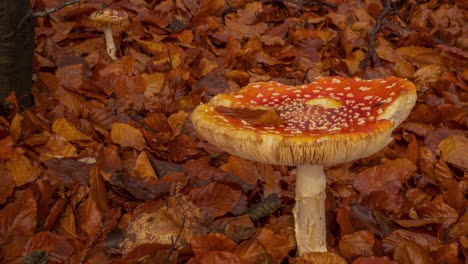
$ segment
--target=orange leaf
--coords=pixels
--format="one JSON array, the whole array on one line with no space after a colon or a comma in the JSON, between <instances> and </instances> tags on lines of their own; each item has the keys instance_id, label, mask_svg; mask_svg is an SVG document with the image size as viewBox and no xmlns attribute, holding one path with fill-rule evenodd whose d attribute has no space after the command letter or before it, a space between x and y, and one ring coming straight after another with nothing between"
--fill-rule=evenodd
<instances>
[{"instance_id":1,"label":"orange leaf","mask_svg":"<svg viewBox=\"0 0 468 264\"><path fill-rule=\"evenodd\" d=\"M1 181L0 188L0 205L1 205L6 202L8 198L12 195L15 187L15 183L13 178L8 171L4 169L2 165L0 163L0 183Z\"/></svg>"},{"instance_id":2,"label":"orange leaf","mask_svg":"<svg viewBox=\"0 0 468 264\"><path fill-rule=\"evenodd\" d=\"M200 263L207 264L216 264L220 263L227 264L241 264L243 263L240 259L236 254L230 252L220 251L211 251L201 257L201 259Z\"/></svg>"},{"instance_id":3,"label":"orange leaf","mask_svg":"<svg viewBox=\"0 0 468 264\"><path fill-rule=\"evenodd\" d=\"M241 259L245 263L256 263L257 258L262 254L267 253L274 257L275 259L280 261L284 259L288 254L292 250L293 246L288 240L274 233L268 229L261 228L253 238L247 241L242 242L237 248L235 252Z\"/></svg>"},{"instance_id":4,"label":"orange leaf","mask_svg":"<svg viewBox=\"0 0 468 264\"><path fill-rule=\"evenodd\" d=\"M8 204L2 209L0 211L0 245L10 241L11 239L15 239L24 236L30 236L34 234L37 224L37 206L36 201L31 191L25 190L20 192L16 192L14 201Z\"/></svg>"},{"instance_id":5,"label":"orange leaf","mask_svg":"<svg viewBox=\"0 0 468 264\"><path fill-rule=\"evenodd\" d=\"M425 234L413 232L408 230L400 229L394 231L389 235L383 239L382 244L383 249L385 254L392 253L399 244L404 240L410 240L424 247L428 247L435 246L441 243L438 239L432 236Z\"/></svg>"},{"instance_id":6,"label":"orange leaf","mask_svg":"<svg viewBox=\"0 0 468 264\"><path fill-rule=\"evenodd\" d=\"M360 257L353 261L352 264L399 264L396 262L391 260L387 257L386 256L382 257L370 256L372 257Z\"/></svg>"},{"instance_id":7,"label":"orange leaf","mask_svg":"<svg viewBox=\"0 0 468 264\"><path fill-rule=\"evenodd\" d=\"M48 259L49 263L64 263L70 258L74 251L73 245L65 238L52 232L45 231L36 234L28 241L23 250L23 255L40 250L46 251L48 254Z\"/></svg>"},{"instance_id":8,"label":"orange leaf","mask_svg":"<svg viewBox=\"0 0 468 264\"><path fill-rule=\"evenodd\" d=\"M77 154L77 150L74 145L70 143L67 139L59 135L55 134L49 138L49 140L46 145L49 149L49 151L45 151L41 152L39 159L42 161L45 161L55 157L59 158L66 157L75 157L79 154Z\"/></svg>"},{"instance_id":9,"label":"orange leaf","mask_svg":"<svg viewBox=\"0 0 468 264\"><path fill-rule=\"evenodd\" d=\"M56 224L54 230L59 234L63 236L68 239L74 240L79 238L77 233L76 226L76 220L74 210L70 203L68 204L62 214L60 218Z\"/></svg>"},{"instance_id":10,"label":"orange leaf","mask_svg":"<svg viewBox=\"0 0 468 264\"><path fill-rule=\"evenodd\" d=\"M439 144L439 150L443 157L445 161L463 169L468 171L468 140L465 136L451 135L443 140Z\"/></svg>"},{"instance_id":11,"label":"orange leaf","mask_svg":"<svg viewBox=\"0 0 468 264\"><path fill-rule=\"evenodd\" d=\"M232 252L238 246L235 242L227 238L223 235L216 233L212 233L210 234L193 237L191 241L192 250L196 256L203 256L203 255L213 251L225 251Z\"/></svg>"},{"instance_id":12,"label":"orange leaf","mask_svg":"<svg viewBox=\"0 0 468 264\"><path fill-rule=\"evenodd\" d=\"M16 186L18 187L31 182L35 180L39 175L41 171L37 166L33 166L28 158L22 154L16 152L13 157L9 160L5 162L5 168L8 170L15 181Z\"/></svg>"},{"instance_id":13,"label":"orange leaf","mask_svg":"<svg viewBox=\"0 0 468 264\"><path fill-rule=\"evenodd\" d=\"M434 263L429 253L423 247L416 243L410 240L403 239L398 245L395 250L393 257L398 263L403 264L421 264Z\"/></svg>"},{"instance_id":14,"label":"orange leaf","mask_svg":"<svg viewBox=\"0 0 468 264\"><path fill-rule=\"evenodd\" d=\"M91 197L89 197L82 203L81 203L77 209L77 218L81 228L85 233L86 239L89 244L93 242L100 229L101 223L101 214L95 203Z\"/></svg>"},{"instance_id":15,"label":"orange leaf","mask_svg":"<svg viewBox=\"0 0 468 264\"><path fill-rule=\"evenodd\" d=\"M137 149L141 149L146 148L146 143L143 136L142 132L138 129L130 125L123 123L113 123L111 130L111 136L112 142L118 144L122 147L132 147Z\"/></svg>"},{"instance_id":16,"label":"orange leaf","mask_svg":"<svg viewBox=\"0 0 468 264\"><path fill-rule=\"evenodd\" d=\"M95 166L91 169L89 177L90 192L89 193L90 196L94 201L101 213L107 212L109 208L107 192L104 182L101 175L99 174L99 170L97 166Z\"/></svg>"},{"instance_id":17,"label":"orange leaf","mask_svg":"<svg viewBox=\"0 0 468 264\"><path fill-rule=\"evenodd\" d=\"M11 136L8 136L0 140L0 160L5 160L9 159L13 156L14 152L14 148L13 141Z\"/></svg>"},{"instance_id":18,"label":"orange leaf","mask_svg":"<svg viewBox=\"0 0 468 264\"><path fill-rule=\"evenodd\" d=\"M217 217L225 215L228 211L232 210L237 204L240 201L241 191L233 189L223 184L213 182L209 184L202 187L192 189L190 193L191 201L197 206L202 209L206 210L208 214L212 215L213 217Z\"/></svg>"},{"instance_id":19,"label":"orange leaf","mask_svg":"<svg viewBox=\"0 0 468 264\"><path fill-rule=\"evenodd\" d=\"M306 263L308 264L346 264L347 262L337 254L336 253L328 252L308 252L297 259L302 259L308 262Z\"/></svg>"},{"instance_id":20,"label":"orange leaf","mask_svg":"<svg viewBox=\"0 0 468 264\"><path fill-rule=\"evenodd\" d=\"M145 151L141 152L136 160L136 163L134 169L138 177L143 178L150 177L157 178L157 176L151 164Z\"/></svg>"},{"instance_id":21,"label":"orange leaf","mask_svg":"<svg viewBox=\"0 0 468 264\"><path fill-rule=\"evenodd\" d=\"M53 124L52 125L52 131L59 135L63 136L65 138L70 141L86 140L90 140L92 138L91 137L83 133L76 128L71 124L64 118L60 118L56 120L55 120Z\"/></svg>"},{"instance_id":22,"label":"orange leaf","mask_svg":"<svg viewBox=\"0 0 468 264\"><path fill-rule=\"evenodd\" d=\"M13 118L11 122L10 129L10 133L12 137L14 142L17 142L21 135L22 127L23 116L17 113Z\"/></svg>"},{"instance_id":23,"label":"orange leaf","mask_svg":"<svg viewBox=\"0 0 468 264\"><path fill-rule=\"evenodd\" d=\"M340 239L339 244L339 249L343 256L347 259L352 259L361 256L369 256L373 255L374 236L373 232L365 230L361 230L352 234L345 235Z\"/></svg>"},{"instance_id":24,"label":"orange leaf","mask_svg":"<svg viewBox=\"0 0 468 264\"><path fill-rule=\"evenodd\" d=\"M231 172L245 182L250 185L256 186L259 177L255 162L248 160L235 156L230 156L227 163L223 164L220 168L227 172Z\"/></svg>"}]
</instances>

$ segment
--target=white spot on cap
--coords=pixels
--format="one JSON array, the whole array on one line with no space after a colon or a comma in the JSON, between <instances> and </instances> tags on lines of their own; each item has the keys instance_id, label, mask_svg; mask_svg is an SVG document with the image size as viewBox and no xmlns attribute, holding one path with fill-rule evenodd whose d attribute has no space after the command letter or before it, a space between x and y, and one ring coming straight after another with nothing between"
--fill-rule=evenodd
<instances>
[{"instance_id":1,"label":"white spot on cap","mask_svg":"<svg viewBox=\"0 0 468 264\"><path fill-rule=\"evenodd\" d=\"M234 95L234 98L244 98L244 96L242 95Z\"/></svg>"},{"instance_id":2,"label":"white spot on cap","mask_svg":"<svg viewBox=\"0 0 468 264\"><path fill-rule=\"evenodd\" d=\"M263 94L261 93L259 93L255 96L258 98L264 97L263 96Z\"/></svg>"},{"instance_id":3,"label":"white spot on cap","mask_svg":"<svg viewBox=\"0 0 468 264\"><path fill-rule=\"evenodd\" d=\"M370 87L362 86L360 87L359 88L360 91L364 91L371 90L371 88Z\"/></svg>"}]
</instances>

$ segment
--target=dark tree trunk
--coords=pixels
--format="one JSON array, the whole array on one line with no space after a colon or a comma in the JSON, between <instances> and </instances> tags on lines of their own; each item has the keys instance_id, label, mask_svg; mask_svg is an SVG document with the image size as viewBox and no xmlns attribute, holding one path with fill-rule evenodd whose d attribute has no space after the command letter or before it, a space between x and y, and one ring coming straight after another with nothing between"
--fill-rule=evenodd
<instances>
[{"instance_id":1,"label":"dark tree trunk","mask_svg":"<svg viewBox=\"0 0 468 264\"><path fill-rule=\"evenodd\" d=\"M31 7L30 0L0 0L0 101L14 91L20 104L24 107L30 107L33 101L31 93L32 79L32 66L34 46L34 19Z\"/></svg>"}]
</instances>

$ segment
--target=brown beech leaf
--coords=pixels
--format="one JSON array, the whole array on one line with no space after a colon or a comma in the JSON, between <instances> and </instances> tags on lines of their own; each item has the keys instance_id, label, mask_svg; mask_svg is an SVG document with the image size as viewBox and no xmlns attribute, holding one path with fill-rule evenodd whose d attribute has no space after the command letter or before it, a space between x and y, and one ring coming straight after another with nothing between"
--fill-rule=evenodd
<instances>
[{"instance_id":1,"label":"brown beech leaf","mask_svg":"<svg viewBox=\"0 0 468 264\"><path fill-rule=\"evenodd\" d=\"M361 256L369 256L373 255L374 237L373 231L362 230L351 234L344 235L339 242L339 249L343 256L347 259L352 259Z\"/></svg>"},{"instance_id":2,"label":"brown beech leaf","mask_svg":"<svg viewBox=\"0 0 468 264\"><path fill-rule=\"evenodd\" d=\"M70 258L74 251L73 245L65 238L52 232L47 231L43 231L34 235L26 244L23 250L23 254L26 254L40 250L46 251L48 254L48 259L49 263L64 263Z\"/></svg>"},{"instance_id":3,"label":"brown beech leaf","mask_svg":"<svg viewBox=\"0 0 468 264\"><path fill-rule=\"evenodd\" d=\"M52 125L52 131L70 141L87 140L91 140L91 137L87 135L80 131L64 118L60 118L56 120L55 120Z\"/></svg>"},{"instance_id":4,"label":"brown beech leaf","mask_svg":"<svg viewBox=\"0 0 468 264\"><path fill-rule=\"evenodd\" d=\"M142 133L140 130L130 125L123 123L113 123L111 130L111 136L112 142L118 144L122 147L132 147L140 150L141 149L146 148L146 143Z\"/></svg>"},{"instance_id":5,"label":"brown beech leaf","mask_svg":"<svg viewBox=\"0 0 468 264\"><path fill-rule=\"evenodd\" d=\"M58 220L54 228L54 231L66 238L71 240L78 239L79 237L77 232L76 219L74 210L71 204L69 203L64 209L62 214Z\"/></svg>"},{"instance_id":6,"label":"brown beech leaf","mask_svg":"<svg viewBox=\"0 0 468 264\"><path fill-rule=\"evenodd\" d=\"M389 166L377 165L364 170L357 174L353 179L353 185L361 194L365 195L369 194L374 191L385 191L395 195L399 192L403 184L412 174L415 170L414 164L409 168L401 166Z\"/></svg>"},{"instance_id":7,"label":"brown beech leaf","mask_svg":"<svg viewBox=\"0 0 468 264\"><path fill-rule=\"evenodd\" d=\"M397 246L402 242L400 241L407 240L412 241L417 244L421 246L426 248L440 244L440 240L435 237L428 235L429 234L418 233L403 229L399 229L394 231L389 235L382 240L382 246L385 254L389 254L393 252Z\"/></svg>"},{"instance_id":8,"label":"brown beech leaf","mask_svg":"<svg viewBox=\"0 0 468 264\"><path fill-rule=\"evenodd\" d=\"M40 158L38 158L42 161L45 161L55 157L60 158L70 158L78 156L76 147L72 144L65 138L57 134L53 134L49 139L49 140L46 145L49 151L44 151L40 154Z\"/></svg>"},{"instance_id":9,"label":"brown beech leaf","mask_svg":"<svg viewBox=\"0 0 468 264\"><path fill-rule=\"evenodd\" d=\"M439 249L438 247L438 249L434 256L434 261L435 263L454 264L460 263L458 255L459 255L459 247L457 242L453 242L442 245Z\"/></svg>"},{"instance_id":10,"label":"brown beech leaf","mask_svg":"<svg viewBox=\"0 0 468 264\"><path fill-rule=\"evenodd\" d=\"M203 255L200 260L200 263L207 264L215 264L219 263L234 264L241 264L243 263L237 255L233 253L224 251L212 251Z\"/></svg>"},{"instance_id":11,"label":"brown beech leaf","mask_svg":"<svg viewBox=\"0 0 468 264\"><path fill-rule=\"evenodd\" d=\"M446 226L453 223L457 221L458 217L457 211L444 202L439 200L427 202L423 204L417 208L417 212L420 218L425 219L432 219L434 223L444 223Z\"/></svg>"},{"instance_id":12,"label":"brown beech leaf","mask_svg":"<svg viewBox=\"0 0 468 264\"><path fill-rule=\"evenodd\" d=\"M238 203L240 201L241 191L233 189L223 184L213 182L201 187L195 188L189 193L191 200L195 205L204 210L210 215L214 217L218 217L224 215L235 207Z\"/></svg>"},{"instance_id":13,"label":"brown beech leaf","mask_svg":"<svg viewBox=\"0 0 468 264\"><path fill-rule=\"evenodd\" d=\"M468 172L468 140L465 136L451 135L443 140L439 144L439 149L441 154L446 162L450 163Z\"/></svg>"},{"instance_id":14,"label":"brown beech leaf","mask_svg":"<svg viewBox=\"0 0 468 264\"><path fill-rule=\"evenodd\" d=\"M309 252L307 253L306 253L300 257L294 258L292 262L290 263L305 264L346 264L347 262L337 254L332 252Z\"/></svg>"},{"instance_id":15,"label":"brown beech leaf","mask_svg":"<svg viewBox=\"0 0 468 264\"><path fill-rule=\"evenodd\" d=\"M393 255L393 258L400 264L429 264L434 263L432 258L430 254L420 245L410 240L402 239L397 246Z\"/></svg>"},{"instance_id":16,"label":"brown beech leaf","mask_svg":"<svg viewBox=\"0 0 468 264\"><path fill-rule=\"evenodd\" d=\"M102 177L99 173L99 170L97 166L95 166L91 169L89 177L90 192L88 193L95 203L98 209L100 210L101 214L105 213L109 210L109 206L108 195L104 181Z\"/></svg>"},{"instance_id":17,"label":"brown beech leaf","mask_svg":"<svg viewBox=\"0 0 468 264\"><path fill-rule=\"evenodd\" d=\"M11 136L8 136L0 140L0 160L6 160L11 158L12 156L13 158L14 150L14 144L13 140Z\"/></svg>"},{"instance_id":18,"label":"brown beech leaf","mask_svg":"<svg viewBox=\"0 0 468 264\"><path fill-rule=\"evenodd\" d=\"M20 153L16 152L13 157L5 162L5 168L10 174L13 178L17 187L24 185L33 181L38 177L41 172L40 168L32 164L30 160L24 155Z\"/></svg>"},{"instance_id":19,"label":"brown beech leaf","mask_svg":"<svg viewBox=\"0 0 468 264\"><path fill-rule=\"evenodd\" d=\"M13 178L7 170L2 167L4 166L0 164L0 183L1 181L0 188L0 205L1 205L6 202L8 198L12 195L15 187L15 182Z\"/></svg>"},{"instance_id":20,"label":"brown beech leaf","mask_svg":"<svg viewBox=\"0 0 468 264\"><path fill-rule=\"evenodd\" d=\"M450 227L449 236L452 238L459 238L464 236L468 236L468 213L466 213L461 217L460 217L459 221L452 226Z\"/></svg>"},{"instance_id":21,"label":"brown beech leaf","mask_svg":"<svg viewBox=\"0 0 468 264\"><path fill-rule=\"evenodd\" d=\"M81 228L85 233L86 239L89 244L93 242L97 235L100 229L101 223L101 214L94 201L90 196L85 201L80 204L77 209L77 216L78 222Z\"/></svg>"},{"instance_id":22,"label":"brown beech leaf","mask_svg":"<svg viewBox=\"0 0 468 264\"><path fill-rule=\"evenodd\" d=\"M242 180L248 184L255 186L257 183L259 177L257 168L255 162L231 155L228 160L228 162L219 167L226 172L231 172Z\"/></svg>"},{"instance_id":23,"label":"brown beech leaf","mask_svg":"<svg viewBox=\"0 0 468 264\"><path fill-rule=\"evenodd\" d=\"M9 240L19 238L25 236L30 236L35 233L37 224L37 205L32 193L29 189L20 192L16 192L15 199L0 210L0 246Z\"/></svg>"},{"instance_id":24,"label":"brown beech leaf","mask_svg":"<svg viewBox=\"0 0 468 264\"><path fill-rule=\"evenodd\" d=\"M270 254L275 260L280 261L285 258L293 247L293 244L283 237L276 234L270 230L265 228L261 228L254 237L249 240L243 242L236 248L235 252L241 259L245 263L255 263L259 256L265 253Z\"/></svg>"},{"instance_id":25,"label":"brown beech leaf","mask_svg":"<svg viewBox=\"0 0 468 264\"><path fill-rule=\"evenodd\" d=\"M199 179L209 179L214 177L223 173L223 171L209 164L211 159L208 157L200 157L202 158L188 160L187 162L183 164L183 169L186 174L189 178L196 177Z\"/></svg>"},{"instance_id":26,"label":"brown beech leaf","mask_svg":"<svg viewBox=\"0 0 468 264\"><path fill-rule=\"evenodd\" d=\"M360 257L353 261L352 264L399 264L395 261L390 260L387 256L381 257L371 256L369 257Z\"/></svg>"},{"instance_id":27,"label":"brown beech leaf","mask_svg":"<svg viewBox=\"0 0 468 264\"><path fill-rule=\"evenodd\" d=\"M192 249L195 255L200 257L212 251L225 251L230 252L234 251L237 246L235 242L228 238L223 235L216 233L210 233L210 234L193 237L190 243L191 243Z\"/></svg>"},{"instance_id":28,"label":"brown beech leaf","mask_svg":"<svg viewBox=\"0 0 468 264\"><path fill-rule=\"evenodd\" d=\"M262 110L264 109L257 109L237 108L235 109L222 106L218 106L214 109L218 112L226 116L246 121L252 125L267 126L274 126L283 124L284 122L279 115L274 109Z\"/></svg>"}]
</instances>

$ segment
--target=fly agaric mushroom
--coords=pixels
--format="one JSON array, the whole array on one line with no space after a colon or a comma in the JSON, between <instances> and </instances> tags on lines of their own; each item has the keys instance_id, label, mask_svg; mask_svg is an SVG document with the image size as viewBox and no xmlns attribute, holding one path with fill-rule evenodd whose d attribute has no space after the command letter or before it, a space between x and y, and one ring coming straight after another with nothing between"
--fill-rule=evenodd
<instances>
[{"instance_id":1,"label":"fly agaric mushroom","mask_svg":"<svg viewBox=\"0 0 468 264\"><path fill-rule=\"evenodd\" d=\"M129 23L128 16L126 12L121 10L106 9L96 11L91 14L90 19L94 26L98 29L103 31L105 36L106 44L106 50L109 55L113 60L117 60L116 53L116 47L113 39L112 32L114 30L120 31L125 29Z\"/></svg>"},{"instance_id":2,"label":"fly agaric mushroom","mask_svg":"<svg viewBox=\"0 0 468 264\"><path fill-rule=\"evenodd\" d=\"M247 159L274 164L296 166L296 204L294 210L296 241L299 255L309 252L327 252L326 241L325 200L326 178L322 166L342 163L369 156L379 151L391 142L391 133L409 114L416 101L416 91L413 83L396 77L389 77L385 79L363 80L357 78L323 77L310 84L293 87L274 82L252 83L237 92L229 94L220 94L212 98L208 103L197 106L191 115L191 119L195 128L206 140L227 152Z\"/></svg>"}]
</instances>

